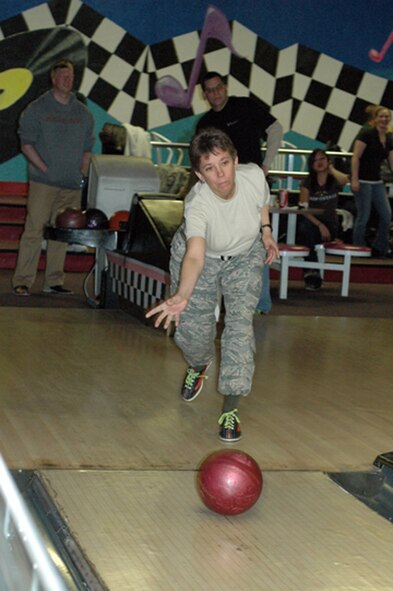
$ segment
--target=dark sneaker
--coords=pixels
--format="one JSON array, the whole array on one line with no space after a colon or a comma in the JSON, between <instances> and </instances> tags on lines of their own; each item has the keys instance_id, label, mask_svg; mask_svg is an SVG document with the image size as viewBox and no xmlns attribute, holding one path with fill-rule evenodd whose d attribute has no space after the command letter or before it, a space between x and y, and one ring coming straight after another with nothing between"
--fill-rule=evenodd
<instances>
[{"instance_id":1,"label":"dark sneaker","mask_svg":"<svg viewBox=\"0 0 393 591\"><path fill-rule=\"evenodd\" d=\"M18 296L29 296L30 294L30 292L28 287L24 285L19 285L13 288L13 293Z\"/></svg>"},{"instance_id":2,"label":"dark sneaker","mask_svg":"<svg viewBox=\"0 0 393 591\"><path fill-rule=\"evenodd\" d=\"M187 370L181 393L183 400L189 402L194 400L198 396L201 391L203 387L204 381L208 378L205 374L210 364L207 364L202 370L198 371L189 366L188 370Z\"/></svg>"},{"instance_id":3,"label":"dark sneaker","mask_svg":"<svg viewBox=\"0 0 393 591\"><path fill-rule=\"evenodd\" d=\"M51 294L68 295L72 295L74 291L65 288L60 285L55 286L46 287L43 289L43 293Z\"/></svg>"},{"instance_id":4,"label":"dark sneaker","mask_svg":"<svg viewBox=\"0 0 393 591\"><path fill-rule=\"evenodd\" d=\"M305 275L304 278L305 285L305 289L309 291L316 291L322 288L322 279L319 274L314 273L310 273Z\"/></svg>"},{"instance_id":5,"label":"dark sneaker","mask_svg":"<svg viewBox=\"0 0 393 591\"><path fill-rule=\"evenodd\" d=\"M220 426L219 437L222 441L229 442L235 442L241 439L242 435L240 425L240 421L237 415L237 409L228 412L224 412L220 417L218 421Z\"/></svg>"}]
</instances>

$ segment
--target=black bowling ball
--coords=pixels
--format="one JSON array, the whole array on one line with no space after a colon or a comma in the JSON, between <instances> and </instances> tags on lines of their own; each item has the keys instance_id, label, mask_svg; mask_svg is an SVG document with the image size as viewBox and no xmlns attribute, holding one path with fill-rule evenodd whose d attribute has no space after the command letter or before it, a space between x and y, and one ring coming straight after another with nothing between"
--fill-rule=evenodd
<instances>
[{"instance_id":1,"label":"black bowling ball","mask_svg":"<svg viewBox=\"0 0 393 591\"><path fill-rule=\"evenodd\" d=\"M86 228L93 229L107 229L109 226L109 220L106 214L101 210L97 208L90 208L85 211L86 217Z\"/></svg>"}]
</instances>

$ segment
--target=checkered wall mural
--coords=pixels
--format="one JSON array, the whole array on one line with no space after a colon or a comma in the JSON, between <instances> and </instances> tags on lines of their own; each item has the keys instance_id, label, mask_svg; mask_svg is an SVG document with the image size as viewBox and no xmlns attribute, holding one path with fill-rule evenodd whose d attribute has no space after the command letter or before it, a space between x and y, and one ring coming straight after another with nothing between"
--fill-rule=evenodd
<instances>
[{"instance_id":1,"label":"checkered wall mural","mask_svg":"<svg viewBox=\"0 0 393 591\"><path fill-rule=\"evenodd\" d=\"M208 38L200 71L216 70L226 75L230 94L258 97L282 123L285 131L291 130L324 143L331 141L348 150L363 121L365 108L368 103L381 104L393 110L393 82L360 70L312 49L296 44L281 50L261 38L238 22L230 22L233 45L242 57L235 56L219 39ZM80 91L120 122L127 122L149 129L159 127L189 116L202 114L207 108L197 84L190 109L170 108L155 96L154 88L157 80L165 75L172 75L186 90L200 41L200 31L196 31L148 46L108 19L78 0L54 0L21 13L16 17L0 22L0 38L6 38L16 33L65 26L80 33L86 46L87 63Z\"/></svg>"}]
</instances>

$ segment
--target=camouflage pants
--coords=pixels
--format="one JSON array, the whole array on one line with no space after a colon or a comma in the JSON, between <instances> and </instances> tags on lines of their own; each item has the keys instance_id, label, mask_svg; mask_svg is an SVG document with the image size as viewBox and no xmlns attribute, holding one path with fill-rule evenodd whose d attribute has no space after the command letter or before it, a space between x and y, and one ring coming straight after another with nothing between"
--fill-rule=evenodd
<instances>
[{"instance_id":1,"label":"camouflage pants","mask_svg":"<svg viewBox=\"0 0 393 591\"><path fill-rule=\"evenodd\" d=\"M255 365L255 341L253 327L253 319L261 291L262 275L261 271L265 254L261 241L257 240L248 253L235 256L227 261L206 257L204 268L195 287L187 307L181 315L180 323L175 334L175 340L189 365L193 367L200 367L206 365L214 357L216 329L215 309L219 301L220 293L223 297L225 309L225 324L221 339L221 361L219 374L218 391L225 395L247 395L251 389ZM177 287L182 259L185 252L185 238L179 230L172 241L170 268L173 294Z\"/></svg>"}]
</instances>

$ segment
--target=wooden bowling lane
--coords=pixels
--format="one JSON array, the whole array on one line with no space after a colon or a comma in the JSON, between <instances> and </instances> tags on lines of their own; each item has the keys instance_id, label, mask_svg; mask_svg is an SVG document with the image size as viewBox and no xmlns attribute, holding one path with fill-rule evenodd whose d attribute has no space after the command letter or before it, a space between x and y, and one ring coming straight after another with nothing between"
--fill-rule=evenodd
<instances>
[{"instance_id":1,"label":"wooden bowling lane","mask_svg":"<svg viewBox=\"0 0 393 591\"><path fill-rule=\"evenodd\" d=\"M259 501L249 512L228 518L211 512L200 502L195 485L195 474L193 470L79 471L43 471L41 475L81 547L110 591L235 591L241 590L264 591L388 591L391 587L391 549L393 542L393 529L390 523L338 487L324 473L311 471L264 471L264 487Z\"/></svg>"},{"instance_id":2,"label":"wooden bowling lane","mask_svg":"<svg viewBox=\"0 0 393 591\"><path fill-rule=\"evenodd\" d=\"M112 591L132 590L153 591L244 589L270 591L349 591L384 591L391 588L390 565L391 524L336 486L323 472L328 471L368 470L378 454L393 449L393 401L391 395L392 319L366 318L272 316L256 318L257 360L253 394L239 406L244 438L235 446L253 456L264 471L265 485L260 502L248 513L232 518L216 516L202 506L195 491L195 470L208 453L225 447L217 438L217 422L222 398L216 393L217 367L213 364L201 396L191 404L182 403L178 394L186 366L172 339L120 311L83 309L0 308L1 378L0 447L9 468L39 470L79 544Z\"/></svg>"},{"instance_id":3,"label":"wooden bowling lane","mask_svg":"<svg viewBox=\"0 0 393 591\"><path fill-rule=\"evenodd\" d=\"M193 469L205 455L224 445L217 438L217 422L223 400L216 392L217 369L213 362L202 395L189 405L180 400L179 391L185 369L184 361L173 340L120 311L69 309L0 308L1 349L0 370L2 378L1 395L0 445L10 469L68 468L119 469ZM249 398L241 401L240 412L244 436L237 446L254 456L264 469L327 470L367 469L379 453L393 449L393 400L391 394L391 372L393 319L268 316L256 319L257 353L254 388Z\"/></svg>"}]
</instances>

